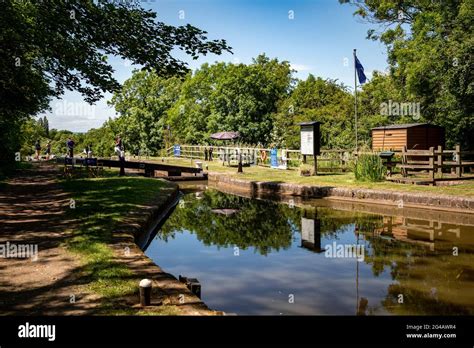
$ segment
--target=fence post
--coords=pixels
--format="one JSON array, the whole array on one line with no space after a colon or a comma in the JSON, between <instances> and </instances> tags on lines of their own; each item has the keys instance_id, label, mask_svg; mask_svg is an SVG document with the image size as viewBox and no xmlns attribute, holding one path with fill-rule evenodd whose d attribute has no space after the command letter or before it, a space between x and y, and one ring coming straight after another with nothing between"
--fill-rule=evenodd
<instances>
[{"instance_id":1,"label":"fence post","mask_svg":"<svg viewBox=\"0 0 474 348\"><path fill-rule=\"evenodd\" d=\"M429 162L429 169L428 169L430 173L430 178L433 182L435 177L435 176L434 155L434 147L430 147L429 149L430 153Z\"/></svg>"},{"instance_id":2,"label":"fence post","mask_svg":"<svg viewBox=\"0 0 474 348\"><path fill-rule=\"evenodd\" d=\"M406 157L407 147L405 146L403 146L402 151L402 165L407 165L407 155ZM402 167L402 176L405 177L407 176L407 169L404 167Z\"/></svg>"},{"instance_id":3,"label":"fence post","mask_svg":"<svg viewBox=\"0 0 474 348\"><path fill-rule=\"evenodd\" d=\"M437 152L438 150L437 161L437 172L440 178L442 177L443 161L443 149L441 145L438 145Z\"/></svg>"},{"instance_id":4,"label":"fence post","mask_svg":"<svg viewBox=\"0 0 474 348\"><path fill-rule=\"evenodd\" d=\"M459 179L462 175L462 170L461 163L462 165L461 158L461 154L460 145L456 145L455 147L456 161L456 175Z\"/></svg>"}]
</instances>

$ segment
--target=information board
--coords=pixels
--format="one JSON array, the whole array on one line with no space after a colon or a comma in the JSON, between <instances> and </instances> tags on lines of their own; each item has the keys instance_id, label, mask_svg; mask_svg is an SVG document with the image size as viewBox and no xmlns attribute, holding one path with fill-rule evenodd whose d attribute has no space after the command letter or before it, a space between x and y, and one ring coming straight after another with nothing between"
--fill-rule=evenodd
<instances>
[{"instance_id":1,"label":"information board","mask_svg":"<svg viewBox=\"0 0 474 348\"><path fill-rule=\"evenodd\" d=\"M301 129L301 154L304 155L314 155L314 128L311 126L302 126Z\"/></svg>"}]
</instances>

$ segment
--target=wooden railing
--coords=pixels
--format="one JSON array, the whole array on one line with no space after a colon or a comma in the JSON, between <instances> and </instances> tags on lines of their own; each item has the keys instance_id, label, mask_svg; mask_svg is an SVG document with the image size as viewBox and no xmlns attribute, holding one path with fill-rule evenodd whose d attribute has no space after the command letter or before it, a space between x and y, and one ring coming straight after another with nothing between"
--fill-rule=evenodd
<instances>
[{"instance_id":1,"label":"wooden railing","mask_svg":"<svg viewBox=\"0 0 474 348\"><path fill-rule=\"evenodd\" d=\"M442 178L445 173L454 174L454 178L462 178L464 169L471 167L474 167L474 161L467 160L462 156L470 156L474 155L474 151L461 151L460 146L456 145L454 150L449 150L443 149L440 145L436 149L432 147L427 150L408 150L404 147L401 154L402 156L402 162L396 166L401 169L402 174L405 178L412 172L427 171L431 181L452 179L452 175L448 178Z\"/></svg>"},{"instance_id":2,"label":"wooden railing","mask_svg":"<svg viewBox=\"0 0 474 348\"><path fill-rule=\"evenodd\" d=\"M220 160L224 162L233 163L238 162L238 149L241 151L243 163L267 166L270 164L270 153L271 149L267 148L240 146L212 146L213 151L212 154L213 160ZM336 149L323 149L318 157L318 171L347 171L350 167L350 163L354 158L354 154L352 150ZM277 156L280 162L285 162L289 168L298 167L303 161L303 156L299 150L279 149ZM209 150L210 146L192 145L180 145L180 153L179 157L205 160L205 149ZM165 150L168 157L173 157L174 147L171 147ZM312 156L306 156L307 163L312 164L313 160Z\"/></svg>"}]
</instances>

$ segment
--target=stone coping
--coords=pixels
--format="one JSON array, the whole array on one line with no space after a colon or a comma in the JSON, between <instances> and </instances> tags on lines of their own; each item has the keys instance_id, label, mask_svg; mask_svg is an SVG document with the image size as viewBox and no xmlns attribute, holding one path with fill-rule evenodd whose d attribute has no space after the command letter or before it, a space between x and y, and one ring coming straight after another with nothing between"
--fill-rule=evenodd
<instances>
[{"instance_id":1,"label":"stone coping","mask_svg":"<svg viewBox=\"0 0 474 348\"><path fill-rule=\"evenodd\" d=\"M137 244L137 243L144 247L151 236L151 230L156 228L160 224L165 221L179 197L178 185L166 181L168 187L164 187L153 201L137 210L130 212L123 223L114 235L115 241L113 246L116 261L126 264L135 275L143 279L151 279L153 288L152 299L152 306L148 309L153 311L153 301L169 305L175 305L181 315L221 315L225 313L211 310L195 295L187 288L185 284L180 282L172 275L162 269L149 258ZM193 277L189 274L184 276ZM143 311L147 311L147 306Z\"/></svg>"}]
</instances>

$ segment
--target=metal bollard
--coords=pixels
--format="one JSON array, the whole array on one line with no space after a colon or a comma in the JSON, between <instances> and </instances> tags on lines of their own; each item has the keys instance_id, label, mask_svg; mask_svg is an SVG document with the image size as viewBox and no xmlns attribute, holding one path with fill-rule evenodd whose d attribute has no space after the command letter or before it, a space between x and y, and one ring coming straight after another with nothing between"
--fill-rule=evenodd
<instances>
[{"instance_id":1,"label":"metal bollard","mask_svg":"<svg viewBox=\"0 0 474 348\"><path fill-rule=\"evenodd\" d=\"M143 306L149 306L151 303L151 298L152 284L151 280L147 279L142 279L139 284L140 296L140 305Z\"/></svg>"}]
</instances>

